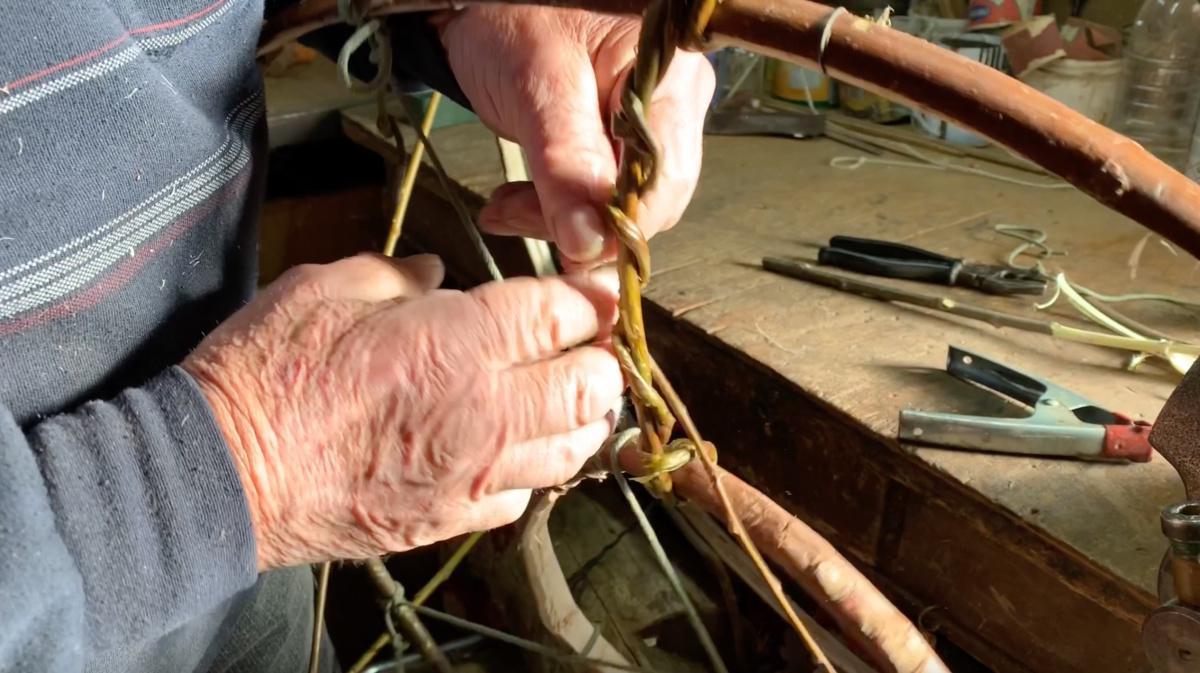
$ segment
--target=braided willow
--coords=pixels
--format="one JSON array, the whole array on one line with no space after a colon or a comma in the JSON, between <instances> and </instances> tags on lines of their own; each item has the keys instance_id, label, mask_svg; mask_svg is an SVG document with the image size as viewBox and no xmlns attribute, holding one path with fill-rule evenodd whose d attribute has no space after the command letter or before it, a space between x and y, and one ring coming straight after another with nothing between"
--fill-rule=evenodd
<instances>
[{"instance_id":1,"label":"braided willow","mask_svg":"<svg viewBox=\"0 0 1200 673\"><path fill-rule=\"evenodd\" d=\"M647 241L636 223L641 196L653 187L660 161L660 150L647 123L646 116L654 90L668 67L677 45L673 12L676 5L672 0L659 0L649 6L644 17L635 66L622 91L620 109L612 116L613 135L622 143L621 159L612 203L608 206L609 222L619 243L618 266L620 283L619 318L614 332L613 343L636 410L643 451L648 455L648 471L653 474L652 485L663 495L671 492L670 476L663 463L664 449L674 429L675 419L664 400L655 388L642 311L642 290L650 278L650 256Z\"/></svg>"},{"instance_id":2,"label":"braided willow","mask_svg":"<svg viewBox=\"0 0 1200 673\"><path fill-rule=\"evenodd\" d=\"M684 405L649 353L642 311L642 291L650 277L650 257L648 244L636 222L641 196L653 187L662 154L646 119L654 90L664 74L677 47L684 42L703 42L704 28L715 4L714 0L701 0L689 8L680 0L654 0L644 14L635 66L622 92L621 105L612 118L613 135L621 141L621 159L613 199L607 208L609 223L620 245L617 257L620 283L619 318L613 337L614 348L632 396L641 433L640 442L652 488L667 497L671 491L670 471L681 463L674 459L685 449L700 460L723 507L730 530L757 568L788 620L811 651L820 669L831 673L835 670L794 610L777 579L766 564L745 529L717 473L714 447L703 440ZM670 442L677 415L683 427L686 437ZM686 26L686 34L680 34L679 26Z\"/></svg>"}]
</instances>

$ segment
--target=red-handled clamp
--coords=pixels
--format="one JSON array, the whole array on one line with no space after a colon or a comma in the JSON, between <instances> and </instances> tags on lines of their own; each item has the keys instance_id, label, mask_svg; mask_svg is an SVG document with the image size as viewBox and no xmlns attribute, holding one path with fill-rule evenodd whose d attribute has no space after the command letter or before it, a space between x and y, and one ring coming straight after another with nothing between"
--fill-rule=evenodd
<instances>
[{"instance_id":1,"label":"red-handled clamp","mask_svg":"<svg viewBox=\"0 0 1200 673\"><path fill-rule=\"evenodd\" d=\"M1030 407L1033 414L1022 418L988 417L905 410L900 413L900 439L945 447L1007 453L1067 457L1083 459L1148 462L1153 453L1148 439L1152 425L1144 421L1135 421L1124 415L1104 409L1084 397L1046 381L957 348L950 347L946 372L958 378L978 384Z\"/></svg>"}]
</instances>

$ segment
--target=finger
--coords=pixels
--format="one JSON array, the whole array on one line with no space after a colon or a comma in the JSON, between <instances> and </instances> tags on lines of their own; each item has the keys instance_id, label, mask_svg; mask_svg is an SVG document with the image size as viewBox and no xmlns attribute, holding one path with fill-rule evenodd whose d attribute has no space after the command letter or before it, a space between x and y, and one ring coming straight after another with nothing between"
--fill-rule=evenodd
<instances>
[{"instance_id":1,"label":"finger","mask_svg":"<svg viewBox=\"0 0 1200 673\"><path fill-rule=\"evenodd\" d=\"M329 299L354 299L370 302L376 302L420 296L441 285L444 275L444 266L437 256L427 254L398 259L375 253L364 253L323 266L317 280L318 289Z\"/></svg>"},{"instance_id":2,"label":"finger","mask_svg":"<svg viewBox=\"0 0 1200 673\"><path fill-rule=\"evenodd\" d=\"M655 186L643 196L638 223L644 235L648 238L675 225L682 216L692 197L700 174L704 119L713 91L715 79L710 62L702 54L678 51L655 91L648 115L648 123L662 150Z\"/></svg>"},{"instance_id":3,"label":"finger","mask_svg":"<svg viewBox=\"0 0 1200 673\"><path fill-rule=\"evenodd\" d=\"M506 489L539 489L560 485L574 478L612 432L612 423L607 420L599 420L566 433L534 440L510 446L497 460L490 475L489 490L494 492Z\"/></svg>"},{"instance_id":4,"label":"finger","mask_svg":"<svg viewBox=\"0 0 1200 673\"><path fill-rule=\"evenodd\" d=\"M530 104L517 129L518 142L525 148L544 219L561 253L569 260L583 264L600 259L606 252L605 225L598 207L607 199L616 174L616 161L601 115L601 107L592 62L584 46L566 43L563 48L541 57L553 61L531 67L531 71L549 74L543 77L533 77L518 85L527 88L523 97Z\"/></svg>"},{"instance_id":5,"label":"finger","mask_svg":"<svg viewBox=\"0 0 1200 673\"><path fill-rule=\"evenodd\" d=\"M479 227L486 233L497 235L520 236L545 240L553 240L553 236L545 222L536 190L532 182L512 182L499 186L482 210L479 217Z\"/></svg>"},{"instance_id":6,"label":"finger","mask_svg":"<svg viewBox=\"0 0 1200 673\"><path fill-rule=\"evenodd\" d=\"M580 275L538 279L519 278L499 283L490 283L471 290L467 295L473 298L481 310L478 328L473 336L475 344L492 363L503 366L540 360L597 337L607 337L616 316L616 297L610 285L600 280Z\"/></svg>"},{"instance_id":7,"label":"finger","mask_svg":"<svg viewBox=\"0 0 1200 673\"><path fill-rule=\"evenodd\" d=\"M597 347L580 347L567 352L555 358L506 370L497 374L497 389L492 393L514 402L506 420L512 441L518 442L567 432L600 420L619 403L624 386L620 367L612 353Z\"/></svg>"},{"instance_id":8,"label":"finger","mask_svg":"<svg viewBox=\"0 0 1200 673\"><path fill-rule=\"evenodd\" d=\"M520 518L528 507L532 493L529 489L501 491L486 497L472 507L466 521L466 532L486 531L513 523Z\"/></svg>"}]
</instances>

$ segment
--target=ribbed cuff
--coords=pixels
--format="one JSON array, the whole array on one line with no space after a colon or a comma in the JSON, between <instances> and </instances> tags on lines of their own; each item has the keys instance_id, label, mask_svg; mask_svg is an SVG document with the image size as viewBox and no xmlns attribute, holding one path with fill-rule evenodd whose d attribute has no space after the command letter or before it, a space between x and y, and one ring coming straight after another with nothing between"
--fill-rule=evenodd
<instances>
[{"instance_id":1,"label":"ribbed cuff","mask_svg":"<svg viewBox=\"0 0 1200 673\"><path fill-rule=\"evenodd\" d=\"M91 646L98 650L161 635L207 612L256 580L256 551L251 521L241 482L223 436L199 387L182 369L173 366L139 388L128 389L112 401L87 403L72 413L47 419L31 430L29 435L40 462L59 530L84 579Z\"/></svg>"}]
</instances>

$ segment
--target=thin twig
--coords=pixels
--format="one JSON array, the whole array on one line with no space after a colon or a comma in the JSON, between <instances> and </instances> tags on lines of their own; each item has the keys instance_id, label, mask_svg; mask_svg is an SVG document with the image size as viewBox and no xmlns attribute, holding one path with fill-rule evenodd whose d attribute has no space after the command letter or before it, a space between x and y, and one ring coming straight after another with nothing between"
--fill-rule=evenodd
<instances>
[{"instance_id":1,"label":"thin twig","mask_svg":"<svg viewBox=\"0 0 1200 673\"><path fill-rule=\"evenodd\" d=\"M389 608L392 619L406 641L412 643L438 673L453 673L453 669L448 660L438 647L436 642L400 594L401 586L394 580L381 559L372 557L366 561L366 568L370 577L385 600L389 601Z\"/></svg>"},{"instance_id":2,"label":"thin twig","mask_svg":"<svg viewBox=\"0 0 1200 673\"><path fill-rule=\"evenodd\" d=\"M420 124L421 133L408 159L396 196L397 201L392 217L388 235L382 252L392 257L402 232L402 227L425 150L428 137L436 117L442 97L440 93L435 91L429 98L424 116ZM398 129L393 128L397 149L402 145Z\"/></svg>"},{"instance_id":3,"label":"thin twig","mask_svg":"<svg viewBox=\"0 0 1200 673\"><path fill-rule=\"evenodd\" d=\"M456 191L456 187L450 180L436 150L429 141L428 136L416 121L417 113L413 100L407 96L401 96L402 106L409 118L410 124L416 133L420 143L424 145L440 184L452 206L456 212L465 231L493 281L503 280L503 276L464 203Z\"/></svg>"},{"instance_id":4,"label":"thin twig","mask_svg":"<svg viewBox=\"0 0 1200 673\"><path fill-rule=\"evenodd\" d=\"M413 602L419 605L424 604L434 591L447 581L456 569L483 536L484 532L476 532L469 535L444 564L413 598Z\"/></svg>"},{"instance_id":5,"label":"thin twig","mask_svg":"<svg viewBox=\"0 0 1200 673\"><path fill-rule=\"evenodd\" d=\"M683 605L686 616L700 641L701 645L713 668L719 673L727 673L727 669L711 637L703 623L694 605L682 584L654 529L628 483L620 466L618 457L620 450L640 433L640 429L632 428L624 433L615 441L611 442L610 460L613 476L650 546L655 558L673 590Z\"/></svg>"},{"instance_id":6,"label":"thin twig","mask_svg":"<svg viewBox=\"0 0 1200 673\"><path fill-rule=\"evenodd\" d=\"M463 542L439 569L414 596L412 603L419 605L424 604L428 599L453 573L483 536L483 532L475 532L468 536ZM362 673L378 654L390 641L390 634L383 632L371 646L346 673Z\"/></svg>"},{"instance_id":7,"label":"thin twig","mask_svg":"<svg viewBox=\"0 0 1200 673\"><path fill-rule=\"evenodd\" d=\"M789 623L800 636L820 666L828 673L834 673L836 670L810 632L793 608L778 579L766 564L735 511L730 498L717 474L716 465L686 408L657 363L651 358L650 362L652 373L661 393L687 436L696 445L696 452L724 509L730 532L737 540L769 587L774 597Z\"/></svg>"},{"instance_id":8,"label":"thin twig","mask_svg":"<svg viewBox=\"0 0 1200 673\"><path fill-rule=\"evenodd\" d=\"M327 561L320 564L316 596L308 673L317 673L320 669L320 658L324 627L324 615L331 569L331 563Z\"/></svg>"},{"instance_id":9,"label":"thin twig","mask_svg":"<svg viewBox=\"0 0 1200 673\"><path fill-rule=\"evenodd\" d=\"M540 643L515 636L493 628L424 606L401 600L400 604L410 608L415 612L431 618L514 646L559 661L588 664L601 670L605 669L627 671L638 673L654 673L652 669L627 664L617 663L553 649Z\"/></svg>"}]
</instances>

